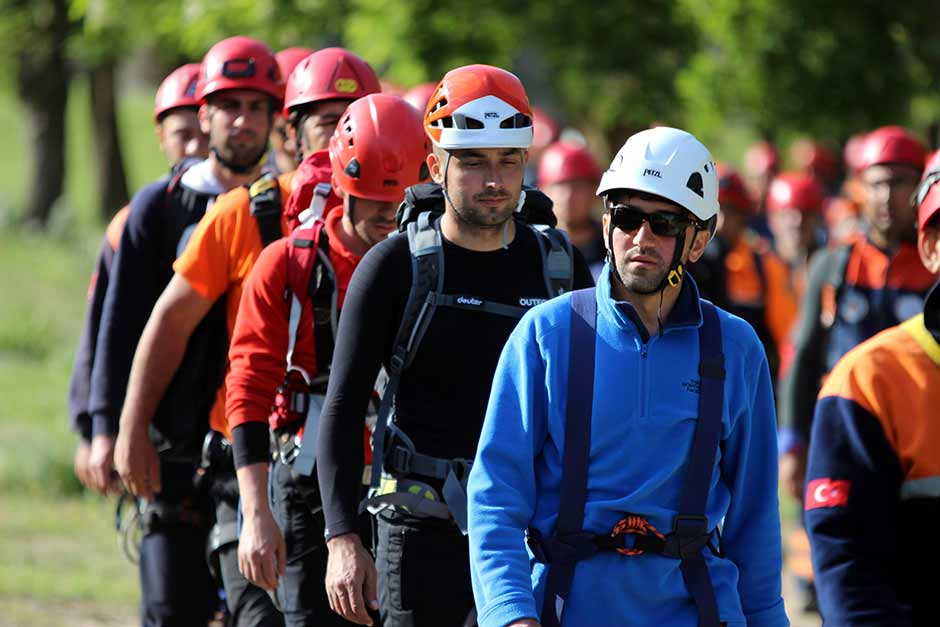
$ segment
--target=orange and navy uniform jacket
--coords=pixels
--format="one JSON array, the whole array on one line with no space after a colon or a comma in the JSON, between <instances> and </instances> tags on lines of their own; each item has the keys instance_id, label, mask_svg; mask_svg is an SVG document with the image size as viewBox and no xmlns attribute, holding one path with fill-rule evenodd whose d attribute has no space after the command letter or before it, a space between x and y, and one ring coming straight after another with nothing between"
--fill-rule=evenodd
<instances>
[{"instance_id":1,"label":"orange and navy uniform jacket","mask_svg":"<svg viewBox=\"0 0 940 627\"><path fill-rule=\"evenodd\" d=\"M225 297L226 321L230 339L234 328L244 283L264 247L256 220L251 214L249 191L244 187L238 187L217 197L214 203L196 227L184 251L173 265L173 270L188 282L191 288L201 296L212 302ZM210 427L228 437L229 431L225 415L225 387L223 383L218 392L209 420ZM286 201L293 172L278 176L282 208ZM281 233L288 233L287 218L281 213Z\"/></svg>"},{"instance_id":2,"label":"orange and navy uniform jacket","mask_svg":"<svg viewBox=\"0 0 940 627\"><path fill-rule=\"evenodd\" d=\"M866 239L859 240L842 249L820 251L812 260L795 338L793 363L782 387L779 410L781 425L779 447L781 454L804 447L809 436L817 395L824 379L840 358L857 345L881 331L911 317L921 310L924 297L936 279L922 264L915 245L903 243L892 253L879 248Z\"/></svg>"},{"instance_id":3,"label":"orange and navy uniform jacket","mask_svg":"<svg viewBox=\"0 0 940 627\"><path fill-rule=\"evenodd\" d=\"M99 251L87 293L88 303L85 320L73 366L69 389L68 405L72 429L80 435L84 441L89 442L93 436L109 432L110 429L103 430L104 423L100 424L96 433L89 405L92 369L104 302L109 282L111 265L121 239L130 208L128 204L115 214L108 226Z\"/></svg>"},{"instance_id":4,"label":"orange and navy uniform jacket","mask_svg":"<svg viewBox=\"0 0 940 627\"><path fill-rule=\"evenodd\" d=\"M229 352L229 371L226 378L226 411L232 438L236 467L270 461L269 442L269 429L285 426L269 424L277 388L284 382L287 365L290 309L292 292L288 281L289 238L284 238L272 244L261 254L244 287ZM337 304L341 311L350 279L361 258L346 248L337 233L343 214L342 207L331 208L326 213L324 230L329 242L329 257L335 273ZM296 295L303 305L292 360L293 364L302 368L312 378L318 375L314 333L312 302L307 293Z\"/></svg>"},{"instance_id":5,"label":"orange and navy uniform jacket","mask_svg":"<svg viewBox=\"0 0 940 627\"><path fill-rule=\"evenodd\" d=\"M935 566L940 562L940 347L940 289L934 288L924 307L924 313L884 331L847 353L827 378L817 404L810 443L805 504L805 521L811 544L820 609L828 625L940 625L940 606L937 602Z\"/></svg>"},{"instance_id":6,"label":"orange and navy uniform jacket","mask_svg":"<svg viewBox=\"0 0 940 627\"><path fill-rule=\"evenodd\" d=\"M719 236L711 241L702 258L690 268L700 288L701 295L720 307L742 318L754 328L765 347L772 374L775 374L781 348L787 343L797 316L797 298L793 288L789 269L785 262L772 252L766 242L754 234L745 233L732 246Z\"/></svg>"}]
</instances>

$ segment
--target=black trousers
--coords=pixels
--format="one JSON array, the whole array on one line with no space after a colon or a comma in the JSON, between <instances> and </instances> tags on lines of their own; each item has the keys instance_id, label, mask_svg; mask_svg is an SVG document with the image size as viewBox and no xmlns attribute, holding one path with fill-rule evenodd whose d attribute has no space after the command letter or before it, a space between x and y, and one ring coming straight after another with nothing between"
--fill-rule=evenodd
<instances>
[{"instance_id":1,"label":"black trousers","mask_svg":"<svg viewBox=\"0 0 940 627\"><path fill-rule=\"evenodd\" d=\"M163 461L161 465L161 493L155 496L153 511L165 512L161 521L157 516L145 531L140 547L139 572L141 587L141 622L146 627L195 626L204 627L212 616L219 603L218 590L208 568L205 555L206 542L212 521L212 511L207 497L196 494L193 485L194 465ZM183 522L179 516L165 515L186 509ZM193 524L198 516L202 524Z\"/></svg>"},{"instance_id":2,"label":"black trousers","mask_svg":"<svg viewBox=\"0 0 940 627\"><path fill-rule=\"evenodd\" d=\"M238 547L237 534L235 540L220 547L217 552L218 566L223 584L227 606L230 614L232 627L283 627L285 623L282 614L277 610L267 592L261 588L251 584L239 570L237 553ZM233 474L216 478L213 491L216 498L216 521L221 526L228 524L232 527L237 527L238 508L237 491L237 482Z\"/></svg>"},{"instance_id":3,"label":"black trousers","mask_svg":"<svg viewBox=\"0 0 940 627\"><path fill-rule=\"evenodd\" d=\"M320 627L348 627L355 624L343 619L330 608L324 584L328 554L324 538L325 523L321 508L316 476L311 477L295 474L291 466L277 461L272 465L270 477L270 502L275 519L284 536L287 552L286 573L274 595L289 627L315 626Z\"/></svg>"},{"instance_id":4,"label":"black trousers","mask_svg":"<svg viewBox=\"0 0 940 627\"><path fill-rule=\"evenodd\" d=\"M378 594L382 620L385 627L463 627L474 606L471 582L467 539L452 521L430 518L419 519L395 512L386 511L377 516L377 539L376 562L378 573ZM476 625L471 618L469 626Z\"/></svg>"}]
</instances>

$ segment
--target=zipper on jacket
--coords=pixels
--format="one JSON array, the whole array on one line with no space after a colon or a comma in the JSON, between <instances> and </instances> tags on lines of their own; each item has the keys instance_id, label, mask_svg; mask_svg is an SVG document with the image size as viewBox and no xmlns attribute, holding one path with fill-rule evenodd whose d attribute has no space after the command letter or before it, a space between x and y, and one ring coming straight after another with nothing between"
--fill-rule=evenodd
<instances>
[{"instance_id":1,"label":"zipper on jacket","mask_svg":"<svg viewBox=\"0 0 940 627\"><path fill-rule=\"evenodd\" d=\"M640 353L640 392L639 396L640 400L640 418L645 420L648 416L648 408L649 386L648 367L649 361L648 356L650 339L645 342L641 340Z\"/></svg>"}]
</instances>

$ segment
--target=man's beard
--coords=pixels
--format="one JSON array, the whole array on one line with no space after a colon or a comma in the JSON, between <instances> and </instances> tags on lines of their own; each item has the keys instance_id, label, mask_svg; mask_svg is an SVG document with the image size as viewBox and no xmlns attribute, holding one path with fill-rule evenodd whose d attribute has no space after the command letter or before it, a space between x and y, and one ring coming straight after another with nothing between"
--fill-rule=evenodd
<instances>
[{"instance_id":1,"label":"man's beard","mask_svg":"<svg viewBox=\"0 0 940 627\"><path fill-rule=\"evenodd\" d=\"M642 295L646 295L653 294L659 291L664 279L668 272L669 268L655 269L650 269L642 273L629 270L629 263L625 255L617 260L617 268L620 279L625 288L634 293ZM660 257L656 254L655 256L660 266L666 265ZM642 252L647 256L654 256L648 252Z\"/></svg>"},{"instance_id":2,"label":"man's beard","mask_svg":"<svg viewBox=\"0 0 940 627\"><path fill-rule=\"evenodd\" d=\"M518 202L518 195L514 198L504 190L491 194L475 194L469 202L461 202L459 207L451 202L460 221L478 228L489 228L494 229L503 227L512 216ZM497 209L485 209L476 205L477 200L489 198L503 198L507 198L505 205Z\"/></svg>"},{"instance_id":3,"label":"man's beard","mask_svg":"<svg viewBox=\"0 0 940 627\"><path fill-rule=\"evenodd\" d=\"M232 142L224 142L221 147L212 147L217 159L228 169L238 174L243 174L250 171L262 160L268 149L267 140L258 148L251 146L237 146Z\"/></svg>"}]
</instances>

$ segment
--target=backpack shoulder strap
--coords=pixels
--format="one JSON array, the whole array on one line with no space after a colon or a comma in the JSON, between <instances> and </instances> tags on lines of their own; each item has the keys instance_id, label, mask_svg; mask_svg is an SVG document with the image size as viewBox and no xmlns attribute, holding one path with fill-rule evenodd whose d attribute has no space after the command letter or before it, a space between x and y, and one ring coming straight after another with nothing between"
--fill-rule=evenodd
<instances>
[{"instance_id":1,"label":"backpack shoulder strap","mask_svg":"<svg viewBox=\"0 0 940 627\"><path fill-rule=\"evenodd\" d=\"M251 184L248 188L251 214L256 220L264 248L282 237L281 224L281 216L282 212L280 186L276 177L270 173L265 173Z\"/></svg>"},{"instance_id":2,"label":"backpack shoulder strap","mask_svg":"<svg viewBox=\"0 0 940 627\"><path fill-rule=\"evenodd\" d=\"M528 224L529 228L535 233L542 259L543 273L549 298L551 298L573 290L573 254L571 242L565 232L545 224Z\"/></svg>"},{"instance_id":3,"label":"backpack shoulder strap","mask_svg":"<svg viewBox=\"0 0 940 627\"><path fill-rule=\"evenodd\" d=\"M724 402L725 373L721 329L717 309L710 301L700 300L703 322L699 329L700 375L699 415L696 423L685 482L681 494L678 513L673 520L673 530L679 538L680 548L684 537L689 539L709 534L711 527L705 513L715 460L720 443ZM716 598L702 550L682 555L680 570L698 610L700 625L719 625L719 617Z\"/></svg>"},{"instance_id":4,"label":"backpack shoulder strap","mask_svg":"<svg viewBox=\"0 0 940 627\"><path fill-rule=\"evenodd\" d=\"M572 292L571 299L567 399L559 509L555 535L560 536L579 533L583 528L590 452L595 360L596 326L597 307L595 287ZM560 627L563 605L571 588L576 560L551 563L549 571L541 622L546 627Z\"/></svg>"},{"instance_id":5,"label":"backpack shoulder strap","mask_svg":"<svg viewBox=\"0 0 940 627\"><path fill-rule=\"evenodd\" d=\"M434 296L442 291L444 258L439 218L430 212L423 212L415 220L407 224L407 234L412 263L412 284L395 341L390 362L388 382L380 404L376 426L373 436L373 457L371 473L371 486L373 490L379 488L384 460L385 436L391 415L392 405L403 370L410 364L437 306Z\"/></svg>"}]
</instances>

